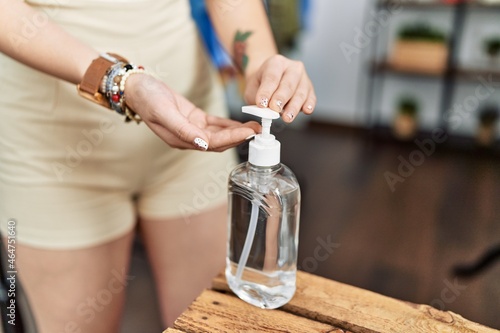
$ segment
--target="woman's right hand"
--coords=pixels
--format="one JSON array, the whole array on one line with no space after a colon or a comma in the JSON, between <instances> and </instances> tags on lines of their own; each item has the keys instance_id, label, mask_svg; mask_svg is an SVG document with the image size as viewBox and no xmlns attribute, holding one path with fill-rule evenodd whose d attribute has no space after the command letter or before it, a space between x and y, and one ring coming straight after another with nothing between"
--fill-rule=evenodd
<instances>
[{"instance_id":1,"label":"woman's right hand","mask_svg":"<svg viewBox=\"0 0 500 333\"><path fill-rule=\"evenodd\" d=\"M134 74L129 77L126 83L125 92L126 104L140 116L150 129L171 147L183 149L190 149L207 150L220 152L240 144L249 137L256 134L260 131L260 125L256 122L241 123L233 120L210 115L198 108L185 98L174 91L163 82L148 74Z\"/></svg>"}]
</instances>

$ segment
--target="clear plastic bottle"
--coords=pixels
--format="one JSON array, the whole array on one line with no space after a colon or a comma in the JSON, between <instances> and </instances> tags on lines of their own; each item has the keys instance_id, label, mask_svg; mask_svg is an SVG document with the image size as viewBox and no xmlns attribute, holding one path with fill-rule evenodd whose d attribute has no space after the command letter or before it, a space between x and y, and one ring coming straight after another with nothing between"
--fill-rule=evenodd
<instances>
[{"instance_id":1,"label":"clear plastic bottle","mask_svg":"<svg viewBox=\"0 0 500 333\"><path fill-rule=\"evenodd\" d=\"M229 230L226 273L226 277L231 290L244 301L261 308L274 309L287 303L293 296L295 289L300 207L300 190L298 182L290 169L279 162L280 143L270 133L270 121L280 116L272 110L253 107L244 107L244 112L263 117L263 133L258 135L250 144L249 162L242 163L233 170L229 178Z\"/></svg>"}]
</instances>

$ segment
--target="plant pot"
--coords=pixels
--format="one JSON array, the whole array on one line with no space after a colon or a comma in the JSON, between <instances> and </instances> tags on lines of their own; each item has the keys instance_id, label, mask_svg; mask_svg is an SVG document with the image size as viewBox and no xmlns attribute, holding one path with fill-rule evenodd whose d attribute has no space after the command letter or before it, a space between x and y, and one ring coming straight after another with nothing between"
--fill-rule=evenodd
<instances>
[{"instance_id":1,"label":"plant pot","mask_svg":"<svg viewBox=\"0 0 500 333\"><path fill-rule=\"evenodd\" d=\"M440 74L444 72L446 68L448 55L448 49L445 43L426 41L421 41L397 40L392 50L389 61L393 68L400 70L433 74Z\"/></svg>"},{"instance_id":2,"label":"plant pot","mask_svg":"<svg viewBox=\"0 0 500 333\"><path fill-rule=\"evenodd\" d=\"M497 54L497 56L489 56L488 58L487 65L485 65L489 68L498 68L500 65L500 58Z\"/></svg>"},{"instance_id":3,"label":"plant pot","mask_svg":"<svg viewBox=\"0 0 500 333\"><path fill-rule=\"evenodd\" d=\"M399 113L394 120L393 129L393 133L395 137L401 140L407 140L411 139L416 136L417 128L417 122L414 116Z\"/></svg>"},{"instance_id":4,"label":"plant pot","mask_svg":"<svg viewBox=\"0 0 500 333\"><path fill-rule=\"evenodd\" d=\"M486 125L483 124L479 125L478 130L476 136L476 141L479 145L484 146L490 146L495 140L496 132L496 128L495 124L490 124Z\"/></svg>"}]
</instances>

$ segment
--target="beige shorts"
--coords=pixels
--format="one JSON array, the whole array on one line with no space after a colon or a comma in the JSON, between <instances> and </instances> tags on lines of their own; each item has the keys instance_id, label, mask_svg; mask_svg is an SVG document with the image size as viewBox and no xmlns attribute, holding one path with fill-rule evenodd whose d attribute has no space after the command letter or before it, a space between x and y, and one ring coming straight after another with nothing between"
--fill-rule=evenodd
<instances>
[{"instance_id":1,"label":"beige shorts","mask_svg":"<svg viewBox=\"0 0 500 333\"><path fill-rule=\"evenodd\" d=\"M36 247L60 249L81 248L108 242L119 237L133 229L138 215L151 218L183 218L189 223L189 217L225 202L227 194L227 173L236 165L235 152L213 153L172 149L152 133L145 124L124 123L122 117L77 96L75 86L33 70L0 54L0 191L0 229L5 235L8 219L17 220L17 237L19 242ZM222 88L201 44L194 24L191 19L187 0L119 0L115 1L79 0L46 0L53 2L50 6L39 1L34 4L71 33L101 51L116 52L150 69L177 91L211 114L227 116ZM119 5L119 15L115 13Z\"/></svg>"}]
</instances>

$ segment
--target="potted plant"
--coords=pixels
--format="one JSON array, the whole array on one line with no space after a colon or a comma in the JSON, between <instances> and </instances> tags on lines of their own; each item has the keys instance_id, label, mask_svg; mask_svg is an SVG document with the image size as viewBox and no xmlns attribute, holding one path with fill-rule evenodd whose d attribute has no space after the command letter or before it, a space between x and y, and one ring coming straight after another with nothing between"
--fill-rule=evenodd
<instances>
[{"instance_id":1,"label":"potted plant","mask_svg":"<svg viewBox=\"0 0 500 333\"><path fill-rule=\"evenodd\" d=\"M496 35L498 36L493 36L489 37L484 40L484 50L488 57L492 62L494 62L499 59L498 58L500 54L500 35Z\"/></svg>"},{"instance_id":2,"label":"potted plant","mask_svg":"<svg viewBox=\"0 0 500 333\"><path fill-rule=\"evenodd\" d=\"M404 140L408 140L414 137L417 131L417 126L418 102L414 97L407 96L400 99L397 106L396 116L395 117L393 127L393 132L395 136L399 139Z\"/></svg>"},{"instance_id":3,"label":"potted plant","mask_svg":"<svg viewBox=\"0 0 500 333\"><path fill-rule=\"evenodd\" d=\"M395 68L401 70L434 74L439 74L445 71L448 55L448 50L445 33L424 23L415 23L404 26L400 29L389 60L390 64Z\"/></svg>"},{"instance_id":4,"label":"potted plant","mask_svg":"<svg viewBox=\"0 0 500 333\"><path fill-rule=\"evenodd\" d=\"M486 5L492 5L499 4L500 2L500 0L478 0L479 3L482 3Z\"/></svg>"},{"instance_id":5,"label":"potted plant","mask_svg":"<svg viewBox=\"0 0 500 333\"><path fill-rule=\"evenodd\" d=\"M499 115L499 106L494 104L483 106L479 113L479 120L477 133L476 140L480 145L485 146L489 146L494 142L496 134L496 126Z\"/></svg>"}]
</instances>

